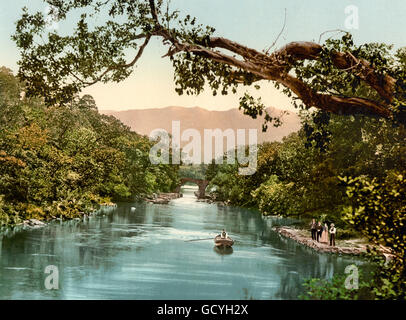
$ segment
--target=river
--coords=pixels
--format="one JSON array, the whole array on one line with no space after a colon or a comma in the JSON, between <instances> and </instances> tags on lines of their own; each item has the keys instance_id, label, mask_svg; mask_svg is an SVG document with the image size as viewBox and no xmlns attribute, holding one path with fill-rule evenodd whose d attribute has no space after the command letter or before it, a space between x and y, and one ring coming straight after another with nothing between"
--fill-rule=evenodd
<instances>
[{"instance_id":1,"label":"river","mask_svg":"<svg viewBox=\"0 0 406 320\"><path fill-rule=\"evenodd\" d=\"M117 207L104 209L102 213L84 221L54 222L42 228L16 232L10 231L0 236L0 299L296 299L303 291L301 284L305 278L313 277L330 278L335 274L343 274L346 266L350 264L364 264L360 258L318 253L283 237L271 230L273 224L290 222L275 218L263 218L258 211L232 207L224 207L197 201L193 194L194 188L184 187L184 197L174 200L169 205L156 205L148 203L119 203ZM235 241L233 249L224 252L215 249L212 240L192 241L187 240L214 237L224 227ZM48 290L44 282L51 275L59 278L57 282L58 289ZM54 265L58 272L45 273L46 266Z\"/></svg>"}]
</instances>

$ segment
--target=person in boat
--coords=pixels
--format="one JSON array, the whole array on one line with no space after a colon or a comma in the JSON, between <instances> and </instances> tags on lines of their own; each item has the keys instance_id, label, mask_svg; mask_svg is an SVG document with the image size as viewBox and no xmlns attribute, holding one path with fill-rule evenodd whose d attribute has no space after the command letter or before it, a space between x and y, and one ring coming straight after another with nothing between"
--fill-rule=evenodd
<instances>
[{"instance_id":1,"label":"person in boat","mask_svg":"<svg viewBox=\"0 0 406 320\"><path fill-rule=\"evenodd\" d=\"M221 233L222 234L220 234L222 239L227 239L228 237L228 235L226 231L225 230L224 228Z\"/></svg>"}]
</instances>

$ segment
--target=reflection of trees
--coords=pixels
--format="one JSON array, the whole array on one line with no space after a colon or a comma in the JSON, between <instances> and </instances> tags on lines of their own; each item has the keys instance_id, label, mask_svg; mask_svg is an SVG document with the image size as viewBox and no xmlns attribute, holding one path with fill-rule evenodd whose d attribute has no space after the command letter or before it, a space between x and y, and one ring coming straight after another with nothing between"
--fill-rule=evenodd
<instances>
[{"instance_id":1,"label":"reflection of trees","mask_svg":"<svg viewBox=\"0 0 406 320\"><path fill-rule=\"evenodd\" d=\"M355 263L359 265L363 263L359 259L352 257L343 257L327 253L318 253L308 247L299 244L290 239L285 238L273 231L273 238L272 242L275 247L285 252L291 252L287 258L286 264L283 268L279 269L281 282L276 297L284 299L292 298L296 297L302 293L303 289L302 285L305 279L314 278L331 279L334 275L343 274L346 266Z\"/></svg>"},{"instance_id":2,"label":"reflection of trees","mask_svg":"<svg viewBox=\"0 0 406 320\"><path fill-rule=\"evenodd\" d=\"M32 230L34 231L19 232L9 231L2 237L1 246L2 255L0 261L0 299L15 298L33 298L26 293L38 292L42 290L44 286L44 270L46 265L55 264L55 259L51 257L52 251L52 246L50 242L32 241L39 234L41 238L43 230ZM37 251L39 254L42 250L49 251L48 255L34 255ZM55 292L48 293L52 297L57 297L59 294Z\"/></svg>"},{"instance_id":3,"label":"reflection of trees","mask_svg":"<svg viewBox=\"0 0 406 320\"><path fill-rule=\"evenodd\" d=\"M211 221L215 221L218 226L217 228L226 228L227 231L232 234L237 234L240 236L249 236L252 241L261 241L261 232L266 230L266 224L256 211L245 209L238 209L237 212L235 208L229 207L218 207L218 209L209 212L205 218L205 225L209 225Z\"/></svg>"},{"instance_id":4,"label":"reflection of trees","mask_svg":"<svg viewBox=\"0 0 406 320\"><path fill-rule=\"evenodd\" d=\"M284 299L288 299L297 298L303 291L302 285L305 279L310 278L321 278L330 279L336 274L343 274L346 266L355 262L359 264L360 259L349 257L342 257L332 254L327 254L319 253L308 247L301 245L290 239L288 239L271 230L273 223L281 224L285 224L289 221L278 221L282 219L262 218L258 212L244 209L240 209L236 210L231 207L219 207L218 212L209 212L205 218L207 224L213 220L220 227L224 226L231 236L236 235L244 240L239 242L239 246L256 246L261 247L265 246L269 248L269 255L278 257L283 261L279 264L271 265L269 270L264 271L269 273L271 279L264 279L264 281L276 279L275 277L280 279L280 284L278 289L274 293L270 292L274 289L269 289L269 299L279 298Z\"/></svg>"},{"instance_id":5,"label":"reflection of trees","mask_svg":"<svg viewBox=\"0 0 406 320\"><path fill-rule=\"evenodd\" d=\"M56 222L47 227L24 232L10 233L0 238L0 298L19 297L24 298L62 298L85 278L84 284L92 286L93 272L97 275L116 272L113 268L120 268L118 260L137 257L150 243L151 235L157 234L166 236L163 228L180 229L188 231L218 230L224 227L237 241L232 255L219 257L214 251L209 253L225 260L232 266L234 261L242 262L230 271L234 287L245 288L250 292L247 296L255 298L267 298L263 293L269 294L268 298L296 298L301 292L301 285L306 277L330 278L337 273L343 273L345 266L359 260L327 254L319 254L311 249L286 238L271 230L273 219L263 219L257 211L244 209L203 204L192 208L183 205L163 206L146 203L129 204L123 203L112 211L105 210L99 215L82 222L73 221L60 223ZM52 264L59 267L61 282L61 290L50 292L43 289L45 267ZM192 261L199 259L193 250L199 246L187 246ZM150 259L157 261L168 258L152 254ZM26 269L20 271L7 269L5 267L22 267ZM257 250L251 260L248 255L252 250ZM243 277L233 277L233 272L243 275ZM207 257L207 251L201 251L203 257ZM132 251L122 256L117 256L126 251ZM135 212L130 209L136 207ZM64 294L64 286L67 290Z\"/></svg>"},{"instance_id":6,"label":"reflection of trees","mask_svg":"<svg viewBox=\"0 0 406 320\"><path fill-rule=\"evenodd\" d=\"M21 232L9 232L4 236L0 238L0 298L9 297L16 295L20 296L25 292L44 294L50 297L63 297L63 287L56 293L44 289L45 267L49 265L55 265L59 267L60 283L66 286L72 286L68 281L77 281L98 270L105 271L114 267L115 263L112 257L123 251L134 250L136 253L143 249L143 244L137 244L136 238L150 232L151 228L145 225L150 217L153 223L165 227L171 226L172 218L160 212L159 208L145 203L138 203L136 212L131 212L131 208L135 204L121 204L114 210L103 209L98 215L84 221L53 222L50 226ZM135 239L128 244L122 238ZM4 269L9 267L22 268L20 269Z\"/></svg>"}]
</instances>

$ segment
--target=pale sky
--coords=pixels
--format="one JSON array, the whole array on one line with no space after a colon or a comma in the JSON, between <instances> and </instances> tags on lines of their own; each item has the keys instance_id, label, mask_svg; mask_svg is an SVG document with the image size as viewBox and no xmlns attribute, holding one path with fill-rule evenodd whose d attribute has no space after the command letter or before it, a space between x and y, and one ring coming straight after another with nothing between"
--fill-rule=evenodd
<instances>
[{"instance_id":1,"label":"pale sky","mask_svg":"<svg viewBox=\"0 0 406 320\"><path fill-rule=\"evenodd\" d=\"M277 0L171 0L171 7L198 18L198 22L216 27L216 35L226 37L261 51L275 41L283 25L285 8L287 12L286 27L275 48L279 47L291 41L318 41L321 32L336 29L346 29L345 23L346 17L345 8L350 5L354 5L358 8L359 18L359 29L351 30L357 43L382 42L395 45L395 49L406 45L406 39L403 34L406 29L406 0L356 0L350 1L344 0ZM178 96L174 90L172 65L169 60L160 58L166 52L166 48L156 39L148 46L131 77L118 84L99 84L84 90L94 97L100 109L123 110L139 108L159 108L168 106L201 107L211 110L224 110L238 107L238 100L246 89L242 88L238 95L220 96L213 97L210 91L205 92L198 96ZM27 6L31 12L46 10L47 4L41 0L0 0L0 64L17 71L18 51L10 38L15 28L14 22L20 17L22 6ZM289 99L275 89L271 83L263 83L261 90L250 90L257 96L261 96L266 105L293 111ZM68 32L71 21L60 24L58 30Z\"/></svg>"}]
</instances>

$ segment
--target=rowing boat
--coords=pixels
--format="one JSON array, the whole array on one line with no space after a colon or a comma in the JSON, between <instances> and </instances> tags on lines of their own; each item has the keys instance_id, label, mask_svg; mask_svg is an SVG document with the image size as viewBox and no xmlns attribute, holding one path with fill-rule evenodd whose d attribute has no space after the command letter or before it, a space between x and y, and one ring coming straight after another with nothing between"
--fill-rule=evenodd
<instances>
[{"instance_id":1,"label":"rowing boat","mask_svg":"<svg viewBox=\"0 0 406 320\"><path fill-rule=\"evenodd\" d=\"M218 234L214 239L215 245L219 247L221 246L226 247L232 247L233 243L234 245L234 240L233 240L229 237L225 238L221 238L220 234L219 236Z\"/></svg>"}]
</instances>

